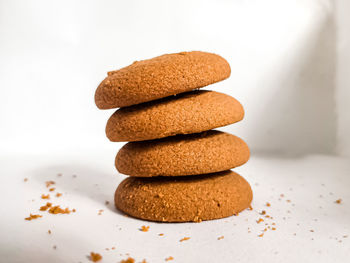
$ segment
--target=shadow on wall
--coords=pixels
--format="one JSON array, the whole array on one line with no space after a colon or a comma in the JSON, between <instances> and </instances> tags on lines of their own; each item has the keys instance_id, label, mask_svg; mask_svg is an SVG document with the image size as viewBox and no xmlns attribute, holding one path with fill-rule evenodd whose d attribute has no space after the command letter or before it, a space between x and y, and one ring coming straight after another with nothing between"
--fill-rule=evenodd
<instances>
[{"instance_id":1,"label":"shadow on wall","mask_svg":"<svg viewBox=\"0 0 350 263\"><path fill-rule=\"evenodd\" d=\"M256 146L253 152L262 153L270 153L296 156L313 153L331 154L335 152L336 136L335 88L336 46L335 38L336 34L334 17L330 12L312 32L308 32L301 46L297 49L295 54L285 54L286 57L290 56L292 58L279 61L289 61L288 65L279 64L272 74L280 74L278 86L267 101L251 124L250 130L255 131L254 135L249 143ZM264 130L259 127L270 127Z\"/></svg>"}]
</instances>

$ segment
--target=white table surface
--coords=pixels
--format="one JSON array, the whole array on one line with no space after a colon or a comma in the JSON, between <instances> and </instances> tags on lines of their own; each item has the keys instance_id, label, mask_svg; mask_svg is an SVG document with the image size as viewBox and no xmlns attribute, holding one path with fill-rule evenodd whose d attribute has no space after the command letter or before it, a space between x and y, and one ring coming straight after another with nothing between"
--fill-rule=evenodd
<instances>
[{"instance_id":1,"label":"white table surface","mask_svg":"<svg viewBox=\"0 0 350 263\"><path fill-rule=\"evenodd\" d=\"M245 177L251 184L254 192L253 209L229 218L199 223L180 223L176 224L148 222L124 216L113 207L113 196L116 186L124 177L116 172L113 166L115 151L84 150L58 154L35 155L15 154L1 154L0 159L0 191L1 195L0 240L0 262L89 262L87 256L91 251L100 253L103 257L102 262L118 262L130 256L140 263L144 258L149 262L165 262L165 258L171 256L175 259L171 262L349 262L350 248L350 160L329 156L309 156L294 158L285 158L253 156L247 164L235 170ZM47 201L40 198L41 194L49 192L44 183L50 180L55 181L56 192L62 192L63 196L59 198L52 197L50 202L66 207L75 208L78 212L65 215L54 215L37 210ZM31 213L42 214L42 218L30 221L23 220ZM271 228L274 221L276 230L267 230L262 238L257 236L262 233L266 222ZM267 219L258 213L265 210L274 219ZM150 226L149 232L142 232L138 229L143 225ZM259 224L255 221L263 217L265 221ZM190 237L188 241L179 242L183 237ZM339 198L343 199L341 204L334 203ZM100 209L104 210L101 215L97 215ZM271 203L270 207L266 207L266 202ZM110 205L105 205L105 201L109 201ZM225 237L218 241L219 236Z\"/></svg>"}]
</instances>

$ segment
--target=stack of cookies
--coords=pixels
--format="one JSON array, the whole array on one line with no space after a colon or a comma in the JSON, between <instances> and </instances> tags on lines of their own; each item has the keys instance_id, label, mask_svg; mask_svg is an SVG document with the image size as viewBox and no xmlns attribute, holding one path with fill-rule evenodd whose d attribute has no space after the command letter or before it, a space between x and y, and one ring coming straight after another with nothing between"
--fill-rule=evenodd
<instances>
[{"instance_id":1,"label":"stack of cookies","mask_svg":"<svg viewBox=\"0 0 350 263\"><path fill-rule=\"evenodd\" d=\"M229 77L231 70L226 60L215 54L197 51L163 55L149 60L137 61L126 67L109 73L96 90L95 99L96 105L101 109L120 108L109 118L106 128L107 137L114 142L127 142L116 155L115 164L118 171L130 176L121 182L115 193L115 204L118 209L134 217L152 221L169 222L181 222L209 220L231 216L249 207L252 199L252 193L249 183L238 174L230 170L247 162L249 158L249 148L243 140L231 134L211 129L228 125L243 120L244 112L242 105L235 99L222 93L198 89Z\"/></svg>"}]
</instances>

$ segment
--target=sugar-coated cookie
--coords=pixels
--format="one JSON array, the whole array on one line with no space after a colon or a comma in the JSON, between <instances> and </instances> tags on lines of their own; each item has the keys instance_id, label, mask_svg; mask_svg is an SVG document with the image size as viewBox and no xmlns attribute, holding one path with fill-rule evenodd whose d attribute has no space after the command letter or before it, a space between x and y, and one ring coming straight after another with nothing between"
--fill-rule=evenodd
<instances>
[{"instance_id":1,"label":"sugar-coated cookie","mask_svg":"<svg viewBox=\"0 0 350 263\"><path fill-rule=\"evenodd\" d=\"M95 94L95 102L98 108L103 109L108 109L128 106L141 103L200 88L225 79L229 77L231 72L229 64L225 59L218 55L211 53L196 51L184 52L164 55L150 59L136 62L119 70L109 72L107 77L101 83L98 87Z\"/></svg>"},{"instance_id":2,"label":"sugar-coated cookie","mask_svg":"<svg viewBox=\"0 0 350 263\"><path fill-rule=\"evenodd\" d=\"M219 172L219 173L196 176L184 177L169 177L147 178L140 178L130 177L121 182L115 193L115 204L118 209L134 217L146 220L166 222L186 222L190 221L199 222L203 220L209 220L227 217L236 214L249 207L253 197L252 191L250 185L243 177L232 171Z\"/></svg>"},{"instance_id":3,"label":"sugar-coated cookie","mask_svg":"<svg viewBox=\"0 0 350 263\"><path fill-rule=\"evenodd\" d=\"M199 133L200 134L179 135L151 141L131 142L124 145L117 154L115 161L116 167L119 172L128 175L136 177L169 176L179 176L203 174L227 170L241 165L248 161L249 157L249 149L246 143L238 137L231 134L213 130Z\"/></svg>"},{"instance_id":4,"label":"sugar-coated cookie","mask_svg":"<svg viewBox=\"0 0 350 263\"><path fill-rule=\"evenodd\" d=\"M188 92L154 101L123 108L116 111L109 119L106 126L106 135L112 141L138 141L156 139L181 134L185 134L196 133L231 124L242 120L244 116L244 110L241 104L231 96L221 93L203 90L201 91L196 91Z\"/></svg>"}]
</instances>

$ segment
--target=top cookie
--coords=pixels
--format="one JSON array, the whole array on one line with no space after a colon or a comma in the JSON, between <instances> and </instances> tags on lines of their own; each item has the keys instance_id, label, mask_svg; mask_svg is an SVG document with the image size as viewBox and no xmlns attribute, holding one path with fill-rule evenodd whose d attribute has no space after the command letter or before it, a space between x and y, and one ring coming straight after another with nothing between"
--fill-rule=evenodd
<instances>
[{"instance_id":1,"label":"top cookie","mask_svg":"<svg viewBox=\"0 0 350 263\"><path fill-rule=\"evenodd\" d=\"M108 109L128 106L141 103L200 88L225 79L229 77L231 72L229 64L225 59L218 55L211 53L196 51L184 52L164 55L150 59L136 62L122 69L110 72L97 88L95 95L95 102L98 108L103 109Z\"/></svg>"}]
</instances>

